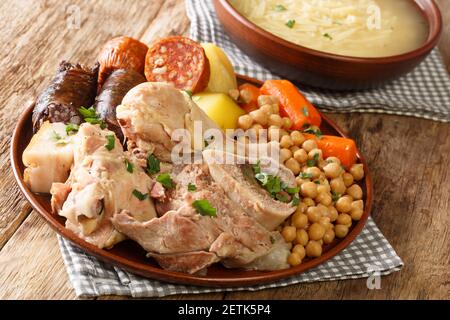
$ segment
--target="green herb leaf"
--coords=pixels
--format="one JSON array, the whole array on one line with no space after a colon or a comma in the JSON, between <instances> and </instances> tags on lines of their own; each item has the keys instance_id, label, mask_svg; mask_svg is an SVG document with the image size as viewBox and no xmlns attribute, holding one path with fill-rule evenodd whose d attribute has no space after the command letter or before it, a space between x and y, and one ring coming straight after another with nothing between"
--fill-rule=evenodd
<instances>
[{"instance_id":1,"label":"green herb leaf","mask_svg":"<svg viewBox=\"0 0 450 320\"><path fill-rule=\"evenodd\" d=\"M108 135L106 136L107 142L107 144L105 146L106 149L110 151L114 149L115 145L115 135Z\"/></svg>"},{"instance_id":2,"label":"green herb leaf","mask_svg":"<svg viewBox=\"0 0 450 320\"><path fill-rule=\"evenodd\" d=\"M71 135L76 133L77 131L78 133L79 127L77 124L70 123L68 124L67 124L65 129L67 134L67 135Z\"/></svg>"},{"instance_id":3,"label":"green herb leaf","mask_svg":"<svg viewBox=\"0 0 450 320\"><path fill-rule=\"evenodd\" d=\"M150 154L147 159L147 172L151 175L155 174L160 172L160 161L152 154Z\"/></svg>"},{"instance_id":4,"label":"green herb leaf","mask_svg":"<svg viewBox=\"0 0 450 320\"><path fill-rule=\"evenodd\" d=\"M304 133L308 133L316 135L316 137L321 138L322 136L322 131L321 133L320 129L316 129L316 130L310 127L308 128L303 131Z\"/></svg>"},{"instance_id":5,"label":"green herb leaf","mask_svg":"<svg viewBox=\"0 0 450 320\"><path fill-rule=\"evenodd\" d=\"M287 193L292 194L290 195L297 194L299 192L300 188L299 187L289 188L290 187L284 189Z\"/></svg>"},{"instance_id":6,"label":"green herb leaf","mask_svg":"<svg viewBox=\"0 0 450 320\"><path fill-rule=\"evenodd\" d=\"M304 172L301 172L299 175L300 178L305 179L310 179L314 176L312 174Z\"/></svg>"},{"instance_id":7,"label":"green herb leaf","mask_svg":"<svg viewBox=\"0 0 450 320\"><path fill-rule=\"evenodd\" d=\"M197 190L197 188L195 184L189 183L188 186L188 191L193 192Z\"/></svg>"},{"instance_id":8,"label":"green herb leaf","mask_svg":"<svg viewBox=\"0 0 450 320\"><path fill-rule=\"evenodd\" d=\"M148 193L144 194L135 189L132 192L132 193L135 197L141 201L142 201L148 198Z\"/></svg>"},{"instance_id":9,"label":"green herb leaf","mask_svg":"<svg viewBox=\"0 0 450 320\"><path fill-rule=\"evenodd\" d=\"M308 106L304 106L302 110L302 111L305 116L305 117L309 117L309 111L307 107Z\"/></svg>"},{"instance_id":10,"label":"green herb leaf","mask_svg":"<svg viewBox=\"0 0 450 320\"><path fill-rule=\"evenodd\" d=\"M156 181L160 182L166 189L173 189L175 185L173 181L168 173L163 173L159 175L158 175L156 179Z\"/></svg>"},{"instance_id":11,"label":"green herb leaf","mask_svg":"<svg viewBox=\"0 0 450 320\"><path fill-rule=\"evenodd\" d=\"M307 160L307 166L309 167L313 167L317 165L318 161L320 156L319 153L318 153L314 154L314 155L313 159L311 159Z\"/></svg>"},{"instance_id":12,"label":"green herb leaf","mask_svg":"<svg viewBox=\"0 0 450 320\"><path fill-rule=\"evenodd\" d=\"M275 196L277 200L282 202L286 203L290 201L290 197L287 195L283 193L277 193L276 196Z\"/></svg>"},{"instance_id":13,"label":"green herb leaf","mask_svg":"<svg viewBox=\"0 0 450 320\"><path fill-rule=\"evenodd\" d=\"M78 110L83 117L85 122L87 122L93 125L95 125L99 124L101 128L101 129L105 129L107 127L106 123L102 120L93 107L88 108L82 107L81 106Z\"/></svg>"},{"instance_id":14,"label":"green herb leaf","mask_svg":"<svg viewBox=\"0 0 450 320\"><path fill-rule=\"evenodd\" d=\"M315 180L314 183L318 185L322 184L321 183L320 180Z\"/></svg>"},{"instance_id":15,"label":"green herb leaf","mask_svg":"<svg viewBox=\"0 0 450 320\"><path fill-rule=\"evenodd\" d=\"M192 98L193 94L193 91L191 90L183 90L187 93L186 94L190 95L188 96Z\"/></svg>"},{"instance_id":16,"label":"green herb leaf","mask_svg":"<svg viewBox=\"0 0 450 320\"><path fill-rule=\"evenodd\" d=\"M56 143L58 145L66 145L68 142L59 134L54 130L53 130L52 134L52 138Z\"/></svg>"},{"instance_id":17,"label":"green herb leaf","mask_svg":"<svg viewBox=\"0 0 450 320\"><path fill-rule=\"evenodd\" d=\"M286 7L280 4L279 4L275 6L274 9L275 11L280 12L288 10L286 8Z\"/></svg>"},{"instance_id":18,"label":"green herb leaf","mask_svg":"<svg viewBox=\"0 0 450 320\"><path fill-rule=\"evenodd\" d=\"M296 20L292 20L294 19L290 20L286 23L286 26L292 29L294 26L296 22Z\"/></svg>"},{"instance_id":19,"label":"green herb leaf","mask_svg":"<svg viewBox=\"0 0 450 320\"><path fill-rule=\"evenodd\" d=\"M298 206L300 202L300 201L299 197L295 196L294 196L292 200L292 205L294 206Z\"/></svg>"},{"instance_id":20,"label":"green herb leaf","mask_svg":"<svg viewBox=\"0 0 450 320\"><path fill-rule=\"evenodd\" d=\"M195 208L200 215L205 216L215 217L217 216L216 209L212 206L208 200L203 200L205 199L201 200L197 200L192 203L193 207Z\"/></svg>"},{"instance_id":21,"label":"green herb leaf","mask_svg":"<svg viewBox=\"0 0 450 320\"><path fill-rule=\"evenodd\" d=\"M323 36L331 40L333 40L332 36L328 33L324 33L326 34L323 34Z\"/></svg>"},{"instance_id":22,"label":"green herb leaf","mask_svg":"<svg viewBox=\"0 0 450 320\"><path fill-rule=\"evenodd\" d=\"M258 159L257 163L252 165L253 170L255 174L257 174L261 173L260 159L259 161Z\"/></svg>"},{"instance_id":23,"label":"green herb leaf","mask_svg":"<svg viewBox=\"0 0 450 320\"><path fill-rule=\"evenodd\" d=\"M334 191L332 191L332 198L333 202L336 202L341 196L341 194L337 193Z\"/></svg>"},{"instance_id":24,"label":"green herb leaf","mask_svg":"<svg viewBox=\"0 0 450 320\"><path fill-rule=\"evenodd\" d=\"M129 173L133 173L134 165L127 159L125 159L125 163L126 169Z\"/></svg>"}]
</instances>

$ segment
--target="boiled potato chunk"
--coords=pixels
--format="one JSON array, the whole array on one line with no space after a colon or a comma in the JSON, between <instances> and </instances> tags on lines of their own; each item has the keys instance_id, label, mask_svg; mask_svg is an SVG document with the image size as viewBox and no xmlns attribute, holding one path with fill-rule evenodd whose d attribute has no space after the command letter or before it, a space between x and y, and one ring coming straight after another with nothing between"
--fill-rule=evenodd
<instances>
[{"instance_id":1,"label":"boiled potato chunk","mask_svg":"<svg viewBox=\"0 0 450 320\"><path fill-rule=\"evenodd\" d=\"M68 136L66 132L66 125L63 123L51 123L47 121L43 123L40 129L32 138L22 155L22 160L26 168L24 171L24 180L33 192L40 193L49 193L53 182L65 182L69 175L74 156L73 151L73 147L72 136Z\"/></svg>"},{"instance_id":2,"label":"boiled potato chunk","mask_svg":"<svg viewBox=\"0 0 450 320\"><path fill-rule=\"evenodd\" d=\"M237 125L238 118L246 113L226 94L222 93L201 93L193 96L193 101L214 121L223 129L235 129Z\"/></svg>"},{"instance_id":3,"label":"boiled potato chunk","mask_svg":"<svg viewBox=\"0 0 450 320\"><path fill-rule=\"evenodd\" d=\"M217 93L223 93L228 94L230 90L237 89L237 81L234 69L230 61L225 53L218 47L214 44L210 43L203 43L202 46L209 61L210 65L210 79L206 90L205 91Z\"/></svg>"}]
</instances>

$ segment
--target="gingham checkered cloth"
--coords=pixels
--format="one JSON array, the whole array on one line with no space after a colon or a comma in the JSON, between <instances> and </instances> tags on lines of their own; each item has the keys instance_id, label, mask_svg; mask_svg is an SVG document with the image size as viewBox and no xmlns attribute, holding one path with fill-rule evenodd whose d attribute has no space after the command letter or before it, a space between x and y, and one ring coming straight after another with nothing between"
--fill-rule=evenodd
<instances>
[{"instance_id":1,"label":"gingham checkered cloth","mask_svg":"<svg viewBox=\"0 0 450 320\"><path fill-rule=\"evenodd\" d=\"M444 122L450 122L450 77L445 67L440 54L436 48L424 62L411 73L379 89L368 90L357 92L338 92L307 87L299 85L301 90L309 100L323 111L330 112L344 112L381 113L410 116L429 119ZM224 49L234 65L237 73L244 74L262 80L276 78L278 77L262 66L257 64L247 55L240 50L230 39L223 29L215 14L212 2L208 0L187 0L187 12L191 22L191 37L202 42L212 42Z\"/></svg>"},{"instance_id":2,"label":"gingham checkered cloth","mask_svg":"<svg viewBox=\"0 0 450 320\"><path fill-rule=\"evenodd\" d=\"M244 290L253 291L270 288L282 287L294 284L311 282L363 278L373 275L387 275L402 268L403 263L371 218L369 218L365 227L360 235L343 251L325 263L302 274L270 284L236 288L212 288L178 285L147 279L102 262L81 250L63 238L58 238L63 258L72 284L78 297L93 297L103 295L126 295L134 297L159 297L176 294L188 294ZM305 91L310 99L323 110L329 111L330 107L337 107L338 112L382 112L415 116L450 122L449 112L450 96L444 89L450 82L442 66L438 53L434 52L432 56L412 75L396 82L383 90L356 94ZM218 24L210 2L201 0L187 0L187 11L192 23L191 30L191 37L201 41L211 41L216 43L227 51L239 73L262 79L274 77L269 71L256 64L231 43ZM422 84L416 88L415 84L419 79Z\"/></svg>"}]
</instances>

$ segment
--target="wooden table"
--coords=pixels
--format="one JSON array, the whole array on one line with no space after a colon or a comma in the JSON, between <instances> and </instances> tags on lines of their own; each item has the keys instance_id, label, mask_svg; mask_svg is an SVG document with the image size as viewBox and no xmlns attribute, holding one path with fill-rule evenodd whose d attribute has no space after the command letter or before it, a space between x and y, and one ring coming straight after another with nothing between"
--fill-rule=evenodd
<instances>
[{"instance_id":1,"label":"wooden table","mask_svg":"<svg viewBox=\"0 0 450 320\"><path fill-rule=\"evenodd\" d=\"M15 183L9 163L9 145L13 128L26 103L41 91L54 73L61 58L91 64L99 50L98 46L116 35L129 35L149 43L155 38L171 34L186 34L189 26L183 0L107 0L99 1L77 0L66 1L46 0L0 1L0 37L3 48L0 52L0 120L0 299L77 299L68 279L58 247L56 235L27 203ZM368 290L365 279L294 285L289 287L255 292L238 292L169 297L169 299L268 299L390 299L405 298L450 299L450 231L450 125L436 122L408 117L366 114L331 114L332 118L354 138L366 156L374 177L375 201L372 215L377 224L405 263L403 270L382 278L380 290ZM450 71L450 2L442 0L447 23L441 46ZM70 14L77 6L80 10L80 30L72 29L74 20ZM100 297L105 299L118 297Z\"/></svg>"}]
</instances>

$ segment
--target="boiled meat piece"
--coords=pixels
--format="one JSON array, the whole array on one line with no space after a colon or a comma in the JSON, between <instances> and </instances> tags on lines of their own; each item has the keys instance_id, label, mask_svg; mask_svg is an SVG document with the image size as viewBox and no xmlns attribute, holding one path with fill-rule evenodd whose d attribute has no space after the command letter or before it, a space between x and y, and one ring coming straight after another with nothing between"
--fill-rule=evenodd
<instances>
[{"instance_id":1,"label":"boiled meat piece","mask_svg":"<svg viewBox=\"0 0 450 320\"><path fill-rule=\"evenodd\" d=\"M203 157L208 165L209 171L215 182L221 185L228 197L243 208L247 214L252 217L268 230L273 230L283 222L288 217L295 212L296 208L292 203L284 203L272 198L267 191L261 187L254 177L255 174L247 159L238 159L239 157L235 155L231 155L221 151L212 149L203 151ZM282 164L274 163L272 159L268 158L260 158L262 172L278 176L289 187L296 187L296 182L294 174ZM224 164L225 157L231 157L235 158L235 163L244 163L239 165L229 164Z\"/></svg>"},{"instance_id":2,"label":"boiled meat piece","mask_svg":"<svg viewBox=\"0 0 450 320\"><path fill-rule=\"evenodd\" d=\"M135 165L131 171L127 170L126 159L121 144L111 130L101 130L99 126L84 123L80 126L79 131L74 137L74 161L71 173L65 184L54 184L52 188L52 207L59 215L66 218L66 227L74 232L87 241L101 248L109 247L126 238L115 229L110 220L115 214L125 210L130 211L135 221L148 221L156 216L154 205L149 195L153 182L139 166Z\"/></svg>"}]
</instances>

